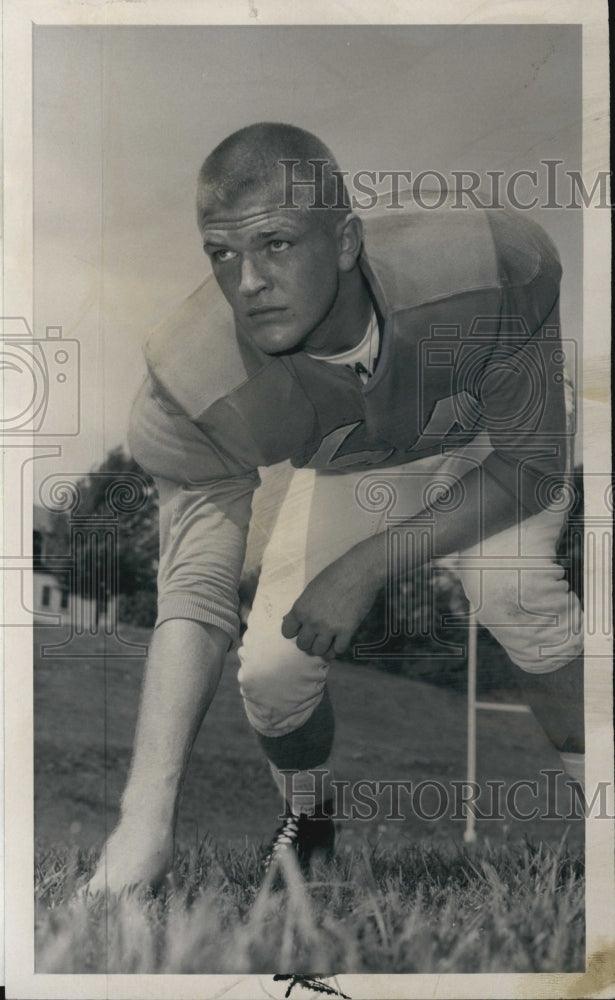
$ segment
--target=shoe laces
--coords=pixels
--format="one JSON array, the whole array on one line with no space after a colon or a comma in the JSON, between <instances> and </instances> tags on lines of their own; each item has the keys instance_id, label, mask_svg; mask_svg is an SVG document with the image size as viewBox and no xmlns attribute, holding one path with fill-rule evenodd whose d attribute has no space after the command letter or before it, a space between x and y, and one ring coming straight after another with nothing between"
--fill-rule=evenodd
<instances>
[{"instance_id":1,"label":"shoe laces","mask_svg":"<svg viewBox=\"0 0 615 1000\"><path fill-rule=\"evenodd\" d=\"M288 814L274 835L270 849L265 860L266 867L268 867L276 854L281 850L288 847L296 847L299 837L299 828L300 818L294 814Z\"/></svg>"}]
</instances>

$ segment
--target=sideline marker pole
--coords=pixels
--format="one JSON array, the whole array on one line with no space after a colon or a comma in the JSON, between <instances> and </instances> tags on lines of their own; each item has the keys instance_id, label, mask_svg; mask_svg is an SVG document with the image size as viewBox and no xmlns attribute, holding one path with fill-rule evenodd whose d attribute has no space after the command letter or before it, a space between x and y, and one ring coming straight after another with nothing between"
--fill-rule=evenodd
<instances>
[{"instance_id":1,"label":"sideline marker pole","mask_svg":"<svg viewBox=\"0 0 615 1000\"><path fill-rule=\"evenodd\" d=\"M468 654L467 658L468 666L467 689L467 779L468 783L474 783L476 779L476 710L477 656L477 623L475 614L470 612L468 620ZM463 839L467 843L476 842L475 817L472 805L468 803L466 817L466 826Z\"/></svg>"}]
</instances>

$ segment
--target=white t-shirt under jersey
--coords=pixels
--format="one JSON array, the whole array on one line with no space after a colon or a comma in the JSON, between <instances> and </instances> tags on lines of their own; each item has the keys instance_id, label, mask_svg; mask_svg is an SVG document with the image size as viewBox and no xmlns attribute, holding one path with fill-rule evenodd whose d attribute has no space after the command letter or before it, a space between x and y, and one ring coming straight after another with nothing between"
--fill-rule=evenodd
<instances>
[{"instance_id":1,"label":"white t-shirt under jersey","mask_svg":"<svg viewBox=\"0 0 615 1000\"><path fill-rule=\"evenodd\" d=\"M346 365L355 371L365 384L373 374L379 353L380 337L376 314L372 306L370 318L367 325L365 334L359 343L349 350L325 357L319 355L316 359L330 363Z\"/></svg>"}]
</instances>

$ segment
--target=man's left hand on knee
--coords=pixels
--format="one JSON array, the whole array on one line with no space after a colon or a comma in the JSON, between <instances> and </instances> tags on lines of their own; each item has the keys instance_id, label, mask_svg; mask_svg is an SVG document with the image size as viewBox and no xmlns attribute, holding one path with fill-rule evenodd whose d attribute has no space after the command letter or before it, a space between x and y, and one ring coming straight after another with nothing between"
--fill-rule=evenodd
<instances>
[{"instance_id":1,"label":"man's left hand on knee","mask_svg":"<svg viewBox=\"0 0 615 1000\"><path fill-rule=\"evenodd\" d=\"M379 575L371 571L361 546L356 546L347 553L324 569L309 583L282 621L282 634L289 639L296 638L297 647L309 654L330 659L347 651L354 633L369 611L382 584Z\"/></svg>"}]
</instances>

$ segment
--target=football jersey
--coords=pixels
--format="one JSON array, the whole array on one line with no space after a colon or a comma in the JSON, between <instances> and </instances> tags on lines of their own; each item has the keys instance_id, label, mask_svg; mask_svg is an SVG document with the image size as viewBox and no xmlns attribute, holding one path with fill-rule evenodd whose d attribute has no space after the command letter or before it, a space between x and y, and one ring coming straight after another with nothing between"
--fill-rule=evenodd
<instances>
[{"instance_id":1,"label":"football jersey","mask_svg":"<svg viewBox=\"0 0 615 1000\"><path fill-rule=\"evenodd\" d=\"M380 352L374 375L364 384L357 372L299 351L274 357L261 352L238 326L213 277L205 281L147 340L145 351L149 374L133 408L129 443L135 459L152 475L204 491L216 483L216 515L220 512L220 481L243 483L259 468L289 459L294 466L337 472L398 465L468 445L481 432L488 433L493 450L484 463L485 473L522 500L529 512L540 509L539 482L564 468L566 443L563 373L566 354L560 339L558 303L561 268L555 247L542 229L526 217L501 210L405 209L366 219L359 265L369 287L380 330Z\"/></svg>"}]
</instances>

